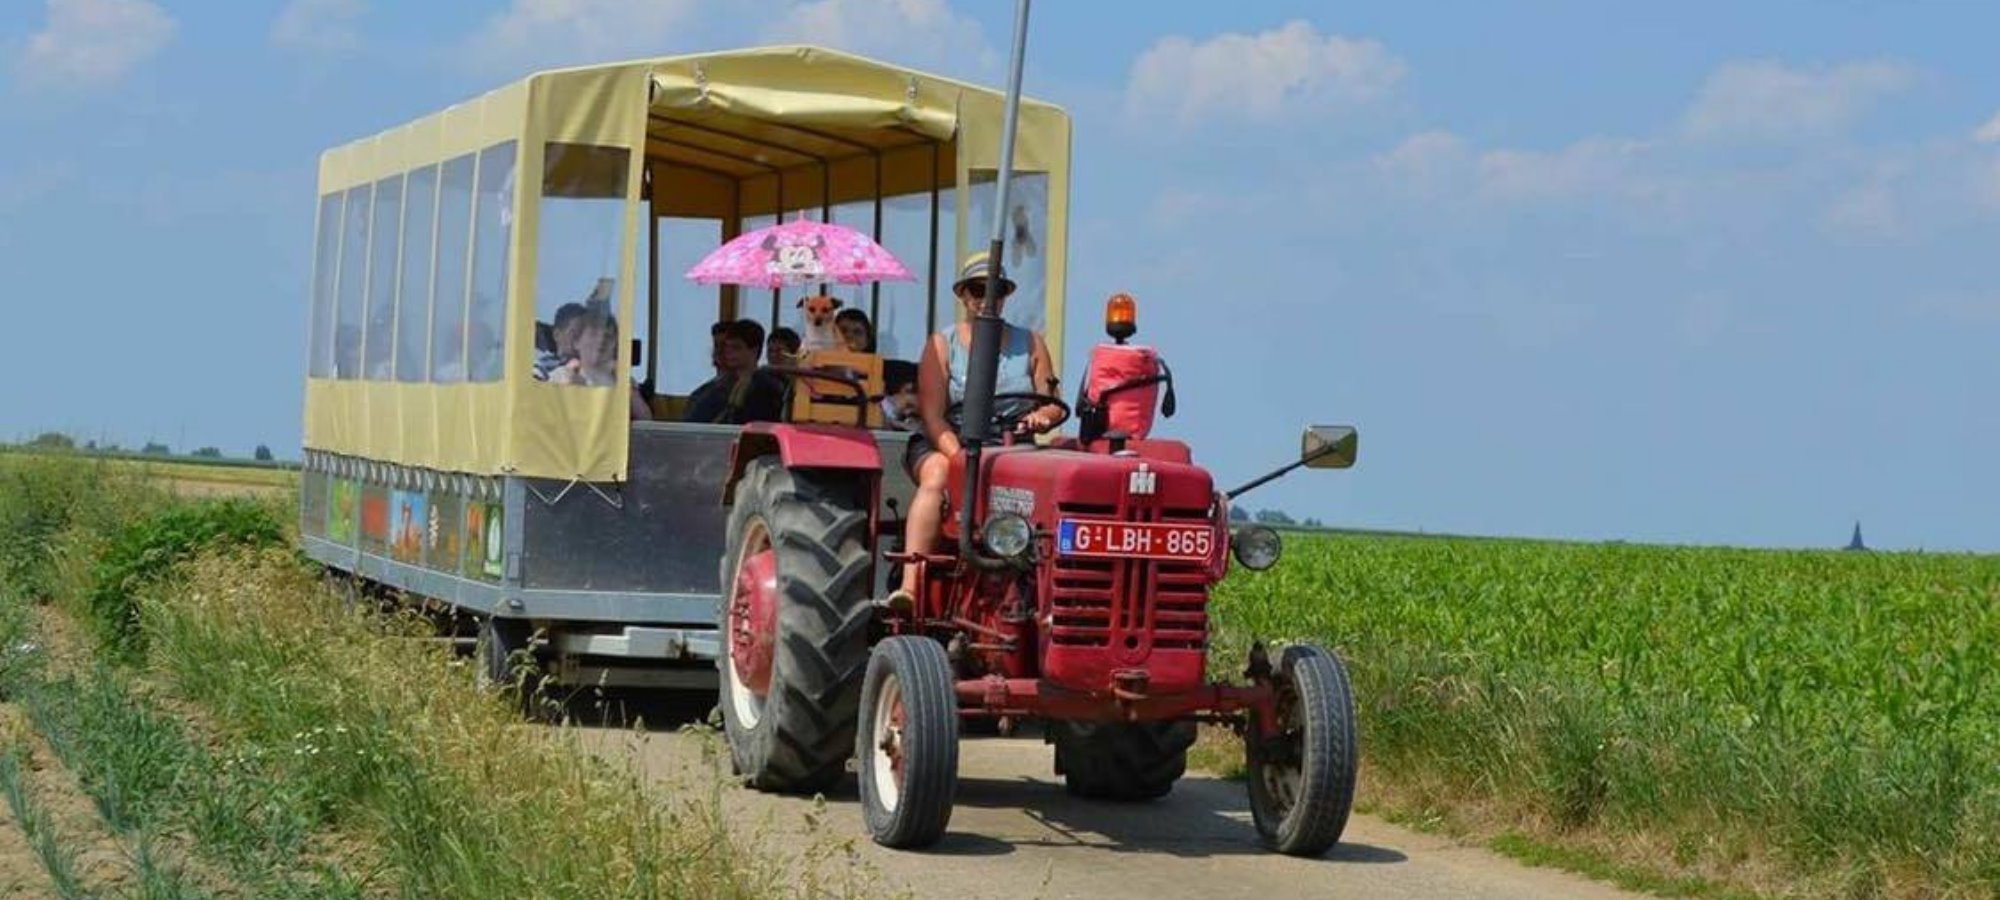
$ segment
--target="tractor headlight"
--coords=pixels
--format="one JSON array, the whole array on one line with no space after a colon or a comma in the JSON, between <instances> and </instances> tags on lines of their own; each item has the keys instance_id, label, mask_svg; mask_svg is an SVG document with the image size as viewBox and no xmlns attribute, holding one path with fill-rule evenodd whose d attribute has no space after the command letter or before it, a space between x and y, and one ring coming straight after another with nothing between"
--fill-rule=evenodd
<instances>
[{"instance_id":1,"label":"tractor headlight","mask_svg":"<svg viewBox=\"0 0 2000 900\"><path fill-rule=\"evenodd\" d=\"M1239 529L1232 534L1231 544L1234 556L1239 563L1250 570L1260 571L1272 568L1280 558L1282 547L1281 538L1275 530L1261 525L1251 525Z\"/></svg>"},{"instance_id":2,"label":"tractor headlight","mask_svg":"<svg viewBox=\"0 0 2000 900\"><path fill-rule=\"evenodd\" d=\"M1032 544L1033 532L1031 524L1023 517L1008 512L987 519L982 534L982 540L988 552L995 556L1010 559L1020 558L1028 552Z\"/></svg>"}]
</instances>

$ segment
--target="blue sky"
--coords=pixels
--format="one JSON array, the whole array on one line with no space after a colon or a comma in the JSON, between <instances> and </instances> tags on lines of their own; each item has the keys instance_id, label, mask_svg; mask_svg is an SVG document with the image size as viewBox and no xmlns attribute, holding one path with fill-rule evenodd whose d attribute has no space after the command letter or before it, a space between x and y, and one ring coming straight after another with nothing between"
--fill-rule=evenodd
<instances>
[{"instance_id":1,"label":"blue sky","mask_svg":"<svg viewBox=\"0 0 2000 900\"><path fill-rule=\"evenodd\" d=\"M1077 122L1069 294L1073 335L1093 335L1100 298L1122 288L1140 298L1142 337L1162 347L1180 379L1182 415L1168 424L1227 482L1284 459L1307 421L1353 422L1362 429L1362 462L1354 471L1295 475L1254 500L1350 525L1504 534L1789 546L1837 545L1859 518L1876 546L2000 550L2000 405L2000 68L1991 64L2000 6L1969 3L1813 2L1614 4L1574 2L1348 4L1241 2L1037 5L1027 89L1070 108ZM475 94L541 66L803 39L997 84L1012 5L1000 0L632 0L188 2L184 0L14 0L0 14L0 293L11 339L0 435L55 428L134 443L296 449L316 156L320 150Z\"/></svg>"}]
</instances>

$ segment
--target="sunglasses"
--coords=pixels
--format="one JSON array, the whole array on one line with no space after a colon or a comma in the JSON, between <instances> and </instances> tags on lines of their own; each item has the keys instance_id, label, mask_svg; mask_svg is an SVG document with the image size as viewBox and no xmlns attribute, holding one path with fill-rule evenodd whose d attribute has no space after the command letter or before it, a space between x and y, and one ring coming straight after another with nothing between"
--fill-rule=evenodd
<instances>
[{"instance_id":1,"label":"sunglasses","mask_svg":"<svg viewBox=\"0 0 2000 900\"><path fill-rule=\"evenodd\" d=\"M964 291L974 299L985 299L987 282L983 279L970 282L964 286ZM1000 289L1000 297L1004 298L1013 294L1013 288L1003 282Z\"/></svg>"}]
</instances>

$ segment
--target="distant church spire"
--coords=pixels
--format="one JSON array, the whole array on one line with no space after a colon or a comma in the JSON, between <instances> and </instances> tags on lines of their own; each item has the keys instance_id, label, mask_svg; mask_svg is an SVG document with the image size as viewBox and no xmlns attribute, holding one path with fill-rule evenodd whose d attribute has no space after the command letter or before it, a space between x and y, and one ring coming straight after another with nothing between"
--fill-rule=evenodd
<instances>
[{"instance_id":1,"label":"distant church spire","mask_svg":"<svg viewBox=\"0 0 2000 900\"><path fill-rule=\"evenodd\" d=\"M1865 551L1869 549L1864 544L1860 525L1857 519L1850 542L1845 549L1851 551Z\"/></svg>"}]
</instances>

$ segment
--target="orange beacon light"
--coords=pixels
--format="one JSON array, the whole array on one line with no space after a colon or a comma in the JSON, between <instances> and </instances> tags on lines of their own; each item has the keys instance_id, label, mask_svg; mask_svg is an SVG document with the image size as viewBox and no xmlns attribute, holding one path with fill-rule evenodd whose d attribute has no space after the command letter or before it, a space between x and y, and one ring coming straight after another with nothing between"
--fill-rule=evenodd
<instances>
[{"instance_id":1,"label":"orange beacon light","mask_svg":"<svg viewBox=\"0 0 2000 900\"><path fill-rule=\"evenodd\" d=\"M1106 333L1121 345L1136 333L1136 300L1128 293L1120 292L1111 296L1107 302L1105 316Z\"/></svg>"}]
</instances>

